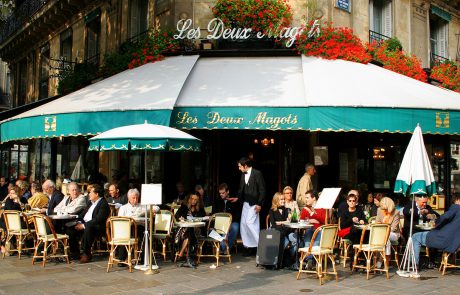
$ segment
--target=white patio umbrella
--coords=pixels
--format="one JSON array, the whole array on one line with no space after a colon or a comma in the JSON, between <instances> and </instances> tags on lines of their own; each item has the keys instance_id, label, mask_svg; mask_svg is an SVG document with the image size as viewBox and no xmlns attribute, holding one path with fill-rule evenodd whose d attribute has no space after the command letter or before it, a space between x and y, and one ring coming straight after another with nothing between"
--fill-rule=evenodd
<instances>
[{"instance_id":1,"label":"white patio umbrella","mask_svg":"<svg viewBox=\"0 0 460 295\"><path fill-rule=\"evenodd\" d=\"M426 151L421 129L418 124L415 129L405 153L396 179L394 193L401 193L407 195L412 195L413 199L412 202L411 219L410 232L400 269L397 271L398 275L406 277L419 277L416 264L412 240L412 234L414 207L415 200L414 195L426 195L430 196L436 192L436 185L429 158Z\"/></svg>"},{"instance_id":2,"label":"white patio umbrella","mask_svg":"<svg viewBox=\"0 0 460 295\"><path fill-rule=\"evenodd\" d=\"M147 150L168 151L200 151L201 140L180 130L166 126L151 124L148 124L146 120L144 124L129 125L115 128L104 132L88 140L90 141L89 151L140 150L145 150L144 160L145 182L147 184ZM145 215L144 250L144 265L138 268L142 270L147 270L148 275L154 273L151 267L158 268L155 261L155 265L149 262L156 258L152 254L152 217L150 220L150 250L147 241L149 240L147 228L147 214ZM152 211L152 205L150 205L150 211Z\"/></svg>"}]
</instances>

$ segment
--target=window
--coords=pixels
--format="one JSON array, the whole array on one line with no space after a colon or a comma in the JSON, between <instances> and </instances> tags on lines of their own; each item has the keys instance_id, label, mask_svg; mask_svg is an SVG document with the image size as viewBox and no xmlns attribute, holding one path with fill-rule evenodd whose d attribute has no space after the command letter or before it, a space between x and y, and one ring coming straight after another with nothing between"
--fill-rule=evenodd
<instances>
[{"instance_id":1,"label":"window","mask_svg":"<svg viewBox=\"0 0 460 295\"><path fill-rule=\"evenodd\" d=\"M100 32L101 28L100 13L100 9L92 12L85 18L86 22L86 29L85 60L90 63L97 65L99 64L100 44Z\"/></svg>"},{"instance_id":2,"label":"window","mask_svg":"<svg viewBox=\"0 0 460 295\"><path fill-rule=\"evenodd\" d=\"M148 0L130 0L130 8L129 31L129 39L135 38L145 32L148 28Z\"/></svg>"},{"instance_id":3,"label":"window","mask_svg":"<svg viewBox=\"0 0 460 295\"><path fill-rule=\"evenodd\" d=\"M20 176L27 176L28 174L28 145L22 145L15 144L11 149L10 175L11 178L12 176L15 180L16 179Z\"/></svg>"},{"instance_id":4,"label":"window","mask_svg":"<svg viewBox=\"0 0 460 295\"><path fill-rule=\"evenodd\" d=\"M379 42L388 39L392 37L392 1L388 0L370 0L369 8L369 12L370 20L369 19L370 27L370 42L374 41Z\"/></svg>"},{"instance_id":5,"label":"window","mask_svg":"<svg viewBox=\"0 0 460 295\"><path fill-rule=\"evenodd\" d=\"M50 49L49 44L47 44L40 49L40 65L39 76L40 74L39 81L39 99L47 98L48 97L49 89L49 73L50 69L49 65L50 61Z\"/></svg>"},{"instance_id":6,"label":"window","mask_svg":"<svg viewBox=\"0 0 460 295\"><path fill-rule=\"evenodd\" d=\"M434 14L430 14L430 35L431 59L432 64L437 62L437 63L445 61L448 57L447 49L448 47L448 22Z\"/></svg>"}]
</instances>

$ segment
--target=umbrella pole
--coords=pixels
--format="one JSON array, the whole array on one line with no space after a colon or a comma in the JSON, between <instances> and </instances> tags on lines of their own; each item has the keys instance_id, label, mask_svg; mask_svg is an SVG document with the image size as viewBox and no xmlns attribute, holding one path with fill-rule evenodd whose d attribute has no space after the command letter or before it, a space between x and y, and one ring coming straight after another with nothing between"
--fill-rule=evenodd
<instances>
[{"instance_id":1,"label":"umbrella pole","mask_svg":"<svg viewBox=\"0 0 460 295\"><path fill-rule=\"evenodd\" d=\"M409 236L401 265L400 270L396 271L399 276L406 277L419 278L420 276L418 273L415 256L413 245L412 234L414 212L415 196L413 195L411 214L411 220ZM407 265L407 271L405 269Z\"/></svg>"},{"instance_id":2,"label":"umbrella pole","mask_svg":"<svg viewBox=\"0 0 460 295\"><path fill-rule=\"evenodd\" d=\"M144 183L147 184L147 150L144 150L144 181L145 179Z\"/></svg>"}]
</instances>

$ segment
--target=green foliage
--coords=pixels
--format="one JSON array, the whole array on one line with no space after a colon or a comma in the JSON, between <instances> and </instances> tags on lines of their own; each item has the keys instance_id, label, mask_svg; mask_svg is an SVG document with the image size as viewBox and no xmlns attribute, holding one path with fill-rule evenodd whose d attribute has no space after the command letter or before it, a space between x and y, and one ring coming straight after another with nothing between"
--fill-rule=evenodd
<instances>
[{"instance_id":1,"label":"green foliage","mask_svg":"<svg viewBox=\"0 0 460 295\"><path fill-rule=\"evenodd\" d=\"M120 47L119 51L109 53L105 54L104 59L104 64L101 68L101 75L104 77L108 77L128 69L128 66L132 59L132 53L139 49L140 45L136 43L130 42L124 42Z\"/></svg>"},{"instance_id":2,"label":"green foliage","mask_svg":"<svg viewBox=\"0 0 460 295\"><path fill-rule=\"evenodd\" d=\"M82 63L76 64L73 71L66 72L60 80L57 89L60 95L66 94L77 90L81 88L90 84L91 80L97 78L98 74L98 67L94 64L84 62L86 63Z\"/></svg>"},{"instance_id":3,"label":"green foliage","mask_svg":"<svg viewBox=\"0 0 460 295\"><path fill-rule=\"evenodd\" d=\"M401 42L395 37L388 39L384 41L384 42L386 46L386 50L393 52L396 51L401 51L403 48Z\"/></svg>"}]
</instances>

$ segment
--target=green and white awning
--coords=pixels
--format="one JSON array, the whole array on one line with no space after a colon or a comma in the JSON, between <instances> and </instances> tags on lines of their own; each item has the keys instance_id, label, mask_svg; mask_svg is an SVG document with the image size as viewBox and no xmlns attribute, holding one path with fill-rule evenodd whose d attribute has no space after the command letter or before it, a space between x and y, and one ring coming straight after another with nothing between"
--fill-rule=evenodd
<instances>
[{"instance_id":1,"label":"green and white awning","mask_svg":"<svg viewBox=\"0 0 460 295\"><path fill-rule=\"evenodd\" d=\"M115 127L134 124L140 124L147 120L148 122L168 126L170 122L171 112L184 83L199 56L178 56L169 58L160 62L147 64L132 70L125 71L43 105L2 122L1 127L1 142L16 140L38 138L45 138L86 135L95 135Z\"/></svg>"},{"instance_id":2,"label":"green and white awning","mask_svg":"<svg viewBox=\"0 0 460 295\"><path fill-rule=\"evenodd\" d=\"M177 129L165 126L146 123L119 127L109 130L94 137L88 140L90 144L89 151L102 151L125 150L147 150L170 151L200 151L201 141L195 137Z\"/></svg>"},{"instance_id":3,"label":"green and white awning","mask_svg":"<svg viewBox=\"0 0 460 295\"><path fill-rule=\"evenodd\" d=\"M146 120L150 123L174 127L180 129L221 129L339 131L409 133L418 122L422 125L426 134L460 134L460 94L415 80L371 64L367 65L340 60L334 61L301 56L267 57L217 57L177 56L121 73L5 121L1 125L1 142L24 139L85 135L94 135L116 127L142 123ZM121 148L121 144L113 143Z\"/></svg>"}]
</instances>

